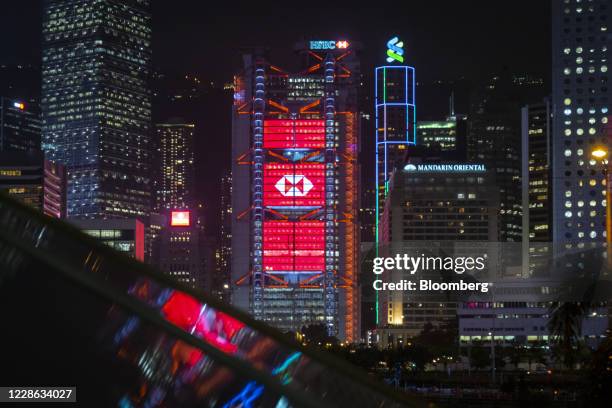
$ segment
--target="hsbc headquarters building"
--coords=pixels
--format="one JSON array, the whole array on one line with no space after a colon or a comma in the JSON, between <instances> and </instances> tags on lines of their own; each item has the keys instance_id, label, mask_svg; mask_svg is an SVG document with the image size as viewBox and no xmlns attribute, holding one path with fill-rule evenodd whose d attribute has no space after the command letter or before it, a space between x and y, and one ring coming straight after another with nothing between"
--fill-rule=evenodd
<instances>
[{"instance_id":1,"label":"hsbc headquarters building","mask_svg":"<svg viewBox=\"0 0 612 408\"><path fill-rule=\"evenodd\" d=\"M347 41L316 41L296 44L295 49L302 68L296 72L271 63L265 50L255 49L243 56L243 70L235 76L232 139L233 177L232 218L232 303L256 317L284 331L295 330L313 324L324 324L329 334L347 341L357 341L359 308L357 279L359 236L358 222L359 172L357 160L360 133L358 103L359 67L355 45Z\"/></svg>"}]
</instances>

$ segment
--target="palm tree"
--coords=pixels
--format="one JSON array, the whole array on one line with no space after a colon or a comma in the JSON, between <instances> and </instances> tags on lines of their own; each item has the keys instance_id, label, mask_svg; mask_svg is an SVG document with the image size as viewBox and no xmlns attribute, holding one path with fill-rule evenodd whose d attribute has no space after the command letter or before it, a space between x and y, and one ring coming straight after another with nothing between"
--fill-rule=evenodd
<instances>
[{"instance_id":1,"label":"palm tree","mask_svg":"<svg viewBox=\"0 0 612 408\"><path fill-rule=\"evenodd\" d=\"M602 260L602 251L596 248L571 255L570 262L576 267L569 272L568 278L564 281L560 300L552 303L548 325L556 361L560 361L568 368L573 368L578 359L578 355L583 344L581 340L582 328L582 322L591 310L599 306L600 301L609 300L610 281L601 280L602 267L604 267Z\"/></svg>"},{"instance_id":2,"label":"palm tree","mask_svg":"<svg viewBox=\"0 0 612 408\"><path fill-rule=\"evenodd\" d=\"M582 320L591 308L590 302L555 302L553 305L548 325L556 357L559 360L569 369L573 368L577 359L577 354L581 340L582 324Z\"/></svg>"}]
</instances>

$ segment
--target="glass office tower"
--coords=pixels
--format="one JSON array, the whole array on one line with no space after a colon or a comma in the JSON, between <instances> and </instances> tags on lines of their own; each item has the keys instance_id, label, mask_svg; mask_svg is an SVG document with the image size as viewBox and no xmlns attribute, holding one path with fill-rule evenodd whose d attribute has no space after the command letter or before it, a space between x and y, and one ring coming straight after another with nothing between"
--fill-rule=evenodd
<instances>
[{"instance_id":1,"label":"glass office tower","mask_svg":"<svg viewBox=\"0 0 612 408\"><path fill-rule=\"evenodd\" d=\"M151 109L149 89L147 84L151 54L151 19L148 0L86 0L48 0L44 2L42 79L43 149L50 160L64 164L68 171L67 216L77 218L142 216L148 214L151 205L150 154L150 131Z\"/></svg>"}]
</instances>

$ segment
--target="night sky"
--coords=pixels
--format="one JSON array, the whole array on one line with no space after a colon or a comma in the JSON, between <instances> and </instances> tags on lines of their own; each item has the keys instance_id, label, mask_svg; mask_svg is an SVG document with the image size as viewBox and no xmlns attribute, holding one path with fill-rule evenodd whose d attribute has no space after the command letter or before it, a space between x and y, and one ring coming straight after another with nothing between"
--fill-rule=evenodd
<instances>
[{"instance_id":1,"label":"night sky","mask_svg":"<svg viewBox=\"0 0 612 408\"><path fill-rule=\"evenodd\" d=\"M393 2L382 2L386 7L359 8L353 3L344 7L302 7L272 6L273 2L256 2L258 7L235 1L153 1L154 37L154 65L163 70L195 71L214 80L228 80L239 62L238 47L261 44L280 50L276 55L280 61L291 54L287 51L294 41L302 38L339 39L358 40L364 44L363 63L366 69L383 61L385 41L393 34L404 39L407 62L415 66L421 80L456 78L460 76L479 77L508 65L517 71L525 71L547 75L549 70L550 50L550 2L546 0L491 1L487 0L459 1L421 1L399 2L404 7L392 6ZM38 63L40 59L40 28L41 2L36 0L4 2L0 20L0 61Z\"/></svg>"},{"instance_id":2,"label":"night sky","mask_svg":"<svg viewBox=\"0 0 612 408\"><path fill-rule=\"evenodd\" d=\"M153 4L153 58L155 71L171 74L194 74L208 83L214 82L217 87L228 81L241 66L240 47L255 45L268 45L275 64L291 69L293 43L302 39L343 39L362 42L362 72L369 74L376 64L384 63L387 39L396 34L404 40L406 62L417 69L417 120L443 118L448 109L449 88L431 86L437 81L455 81L464 77L474 84L502 71L519 74L526 73L543 78L547 85L550 74L550 4L549 0L475 1L428 1L380 2L381 7L359 8L356 2L341 6L325 7L322 3L315 6L288 6L286 2L253 2L256 6L234 1L199 1L155 0ZM231 121L230 96L212 92L196 108L202 112L194 118L198 130L197 155L199 176L215 181L231 163L229 155ZM41 0L4 1L0 18L0 64L40 64L41 32ZM216 182L201 186L200 195L212 208L216 205L206 197L216 197ZM467 96L460 90L456 90L458 111L467 108Z\"/></svg>"}]
</instances>

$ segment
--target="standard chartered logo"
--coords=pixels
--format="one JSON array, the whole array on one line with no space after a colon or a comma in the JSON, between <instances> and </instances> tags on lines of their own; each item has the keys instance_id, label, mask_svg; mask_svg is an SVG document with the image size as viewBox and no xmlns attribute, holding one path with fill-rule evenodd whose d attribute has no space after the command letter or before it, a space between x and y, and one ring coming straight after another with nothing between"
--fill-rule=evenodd
<instances>
[{"instance_id":1,"label":"standard chartered logo","mask_svg":"<svg viewBox=\"0 0 612 408\"><path fill-rule=\"evenodd\" d=\"M391 63L395 61L402 63L404 62L404 56L403 42L399 41L399 37L392 37L387 43L387 63Z\"/></svg>"}]
</instances>

